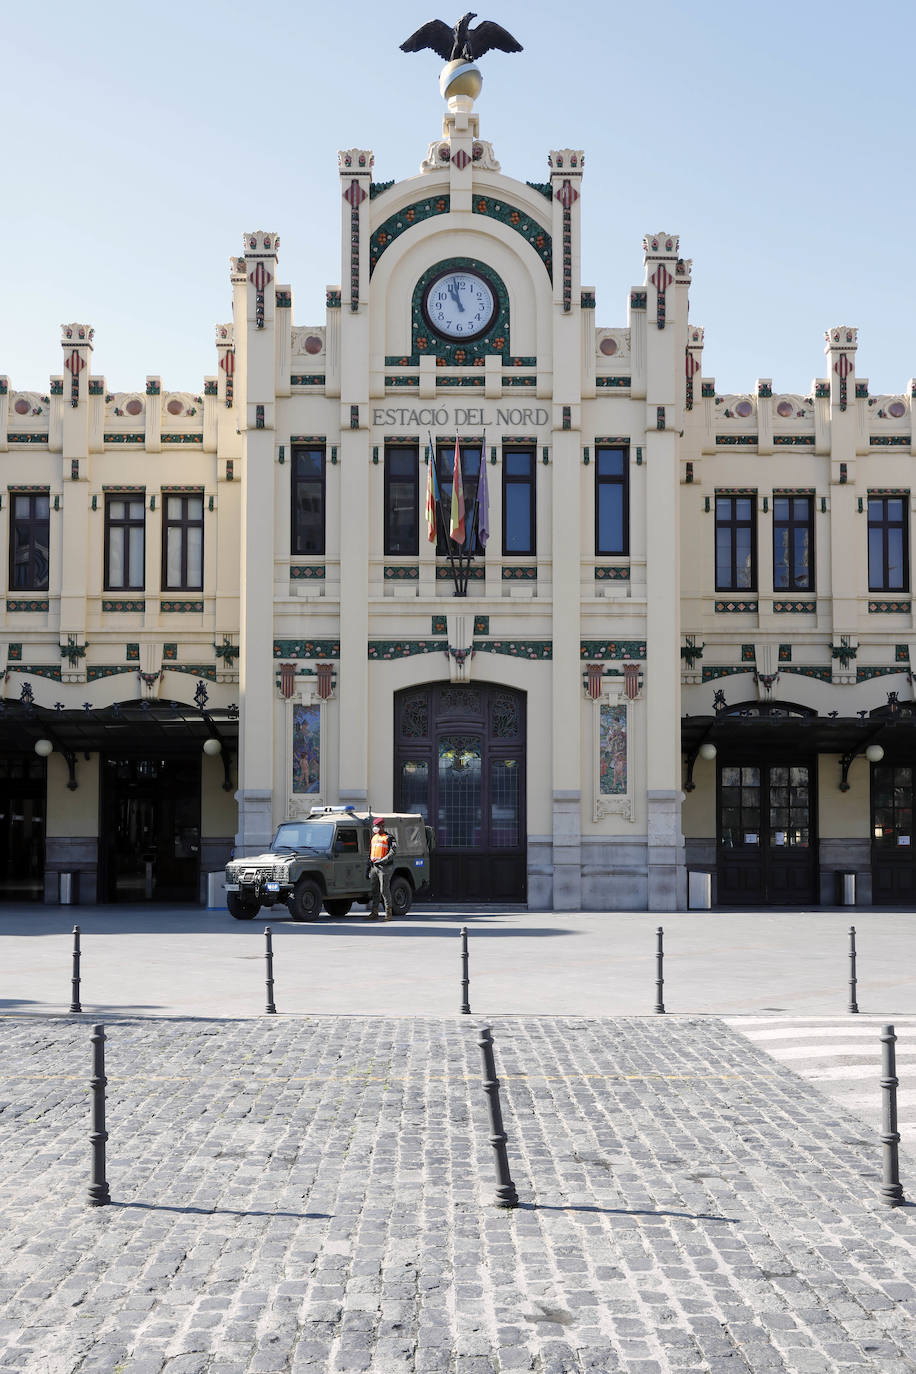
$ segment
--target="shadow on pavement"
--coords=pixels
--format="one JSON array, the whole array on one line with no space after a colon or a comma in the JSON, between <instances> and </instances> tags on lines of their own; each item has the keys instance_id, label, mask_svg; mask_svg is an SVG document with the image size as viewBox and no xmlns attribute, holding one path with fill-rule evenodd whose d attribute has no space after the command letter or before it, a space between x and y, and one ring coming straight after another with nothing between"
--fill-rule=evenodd
<instances>
[{"instance_id":1,"label":"shadow on pavement","mask_svg":"<svg viewBox=\"0 0 916 1374\"><path fill-rule=\"evenodd\" d=\"M564 1205L519 1202L519 1210L549 1210L563 1212L572 1212L595 1213L607 1215L660 1217L671 1217L687 1219L739 1224L741 1219L711 1214L698 1214L681 1211L644 1209L604 1208L593 1205L581 1204Z\"/></svg>"},{"instance_id":2,"label":"shadow on pavement","mask_svg":"<svg viewBox=\"0 0 916 1374\"><path fill-rule=\"evenodd\" d=\"M112 1198L110 1205L123 1209L134 1209L166 1211L182 1214L213 1215L228 1215L242 1217L262 1216L267 1217L281 1217L299 1219L331 1219L331 1215L318 1212L308 1212L302 1213L276 1210L270 1211L246 1210L237 1210L218 1207L172 1206L139 1202L120 1202Z\"/></svg>"}]
</instances>

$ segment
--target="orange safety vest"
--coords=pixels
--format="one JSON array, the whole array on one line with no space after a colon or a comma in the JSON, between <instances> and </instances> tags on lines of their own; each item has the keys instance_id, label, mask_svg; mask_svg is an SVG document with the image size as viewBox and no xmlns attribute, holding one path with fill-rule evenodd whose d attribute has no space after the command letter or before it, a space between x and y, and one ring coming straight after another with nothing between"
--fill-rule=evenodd
<instances>
[{"instance_id":1,"label":"orange safety vest","mask_svg":"<svg viewBox=\"0 0 916 1374\"><path fill-rule=\"evenodd\" d=\"M383 832L375 832L372 837L370 849L370 863L377 863L386 858L389 851L389 836Z\"/></svg>"}]
</instances>

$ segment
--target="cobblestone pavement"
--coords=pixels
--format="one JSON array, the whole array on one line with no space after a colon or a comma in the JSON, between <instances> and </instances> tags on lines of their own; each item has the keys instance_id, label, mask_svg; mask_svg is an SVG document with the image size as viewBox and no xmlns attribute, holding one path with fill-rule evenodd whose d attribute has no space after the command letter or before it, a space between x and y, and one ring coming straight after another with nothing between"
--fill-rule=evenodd
<instances>
[{"instance_id":1,"label":"cobblestone pavement","mask_svg":"<svg viewBox=\"0 0 916 1374\"><path fill-rule=\"evenodd\" d=\"M5 1068L0 1075L0 1371L51 1374L356 1374L491 1374L529 1370L542 1374L704 1374L916 1371L916 1255L913 1208L888 1209L880 1200L880 1146L874 1134L725 1023L711 1018L500 1018L493 1023L512 1173L522 1204L515 1212L495 1209L493 1168L474 1017L399 1019L327 1016L307 1019L110 1021L107 1046L110 1207L87 1207L89 1026L60 1019L5 1019Z\"/></svg>"}]
</instances>

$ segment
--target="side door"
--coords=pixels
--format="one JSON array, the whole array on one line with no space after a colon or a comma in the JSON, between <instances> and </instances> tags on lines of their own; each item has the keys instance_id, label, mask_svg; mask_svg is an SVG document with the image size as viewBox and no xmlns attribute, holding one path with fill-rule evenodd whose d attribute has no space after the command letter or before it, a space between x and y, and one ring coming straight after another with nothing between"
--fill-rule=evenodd
<instances>
[{"instance_id":1,"label":"side door","mask_svg":"<svg viewBox=\"0 0 916 1374\"><path fill-rule=\"evenodd\" d=\"M333 858L332 870L333 876L333 894L329 883L329 895L353 895L366 891L368 886L366 875L368 856L365 846L365 836L357 826L337 826L332 848Z\"/></svg>"}]
</instances>

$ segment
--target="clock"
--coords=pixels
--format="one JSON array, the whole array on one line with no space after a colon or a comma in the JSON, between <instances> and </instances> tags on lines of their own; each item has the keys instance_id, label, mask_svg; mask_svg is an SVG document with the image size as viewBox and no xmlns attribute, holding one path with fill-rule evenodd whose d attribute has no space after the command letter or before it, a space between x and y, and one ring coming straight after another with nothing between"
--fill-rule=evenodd
<instances>
[{"instance_id":1,"label":"clock","mask_svg":"<svg viewBox=\"0 0 916 1374\"><path fill-rule=\"evenodd\" d=\"M427 322L432 330L448 340L473 340L484 334L492 325L496 311L496 297L494 289L484 276L477 271L449 269L436 277L426 289L423 300L423 309Z\"/></svg>"}]
</instances>

